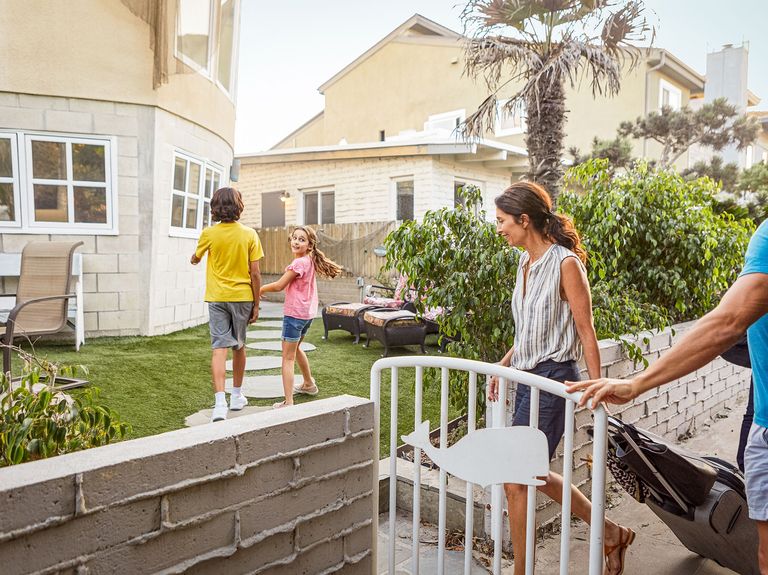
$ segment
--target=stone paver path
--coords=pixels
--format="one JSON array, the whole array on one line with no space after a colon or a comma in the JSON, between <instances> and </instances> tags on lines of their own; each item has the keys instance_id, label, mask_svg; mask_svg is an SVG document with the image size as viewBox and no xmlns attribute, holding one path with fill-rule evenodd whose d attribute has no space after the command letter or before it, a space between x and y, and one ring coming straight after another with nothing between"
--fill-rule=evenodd
<instances>
[{"instance_id":1,"label":"stone paver path","mask_svg":"<svg viewBox=\"0 0 768 575\"><path fill-rule=\"evenodd\" d=\"M252 356L246 358L246 363L245 370L248 371L272 369L281 367L282 361L280 356ZM231 373L232 370L232 360L228 360L226 363L226 370Z\"/></svg>"},{"instance_id":2,"label":"stone paver path","mask_svg":"<svg viewBox=\"0 0 768 575\"><path fill-rule=\"evenodd\" d=\"M278 375L268 375L264 376L251 376L243 378L242 393L247 397L263 399L268 398L283 398L282 376ZM225 385L225 391L230 394L232 387L232 379L227 378ZM298 374L295 377L295 384L303 384L303 377Z\"/></svg>"},{"instance_id":3,"label":"stone paver path","mask_svg":"<svg viewBox=\"0 0 768 575\"><path fill-rule=\"evenodd\" d=\"M282 351L282 341L259 341L247 344L246 347L254 350L271 351ZM316 346L307 342L303 342L299 345L301 350L306 352L315 351Z\"/></svg>"},{"instance_id":4,"label":"stone paver path","mask_svg":"<svg viewBox=\"0 0 768 575\"><path fill-rule=\"evenodd\" d=\"M277 320L267 319L263 321L260 317L258 321L255 325L260 328L282 328L283 323L282 320Z\"/></svg>"},{"instance_id":5,"label":"stone paver path","mask_svg":"<svg viewBox=\"0 0 768 575\"><path fill-rule=\"evenodd\" d=\"M282 332L278 330L268 330L254 329L246 332L246 339L254 339L281 340Z\"/></svg>"}]
</instances>

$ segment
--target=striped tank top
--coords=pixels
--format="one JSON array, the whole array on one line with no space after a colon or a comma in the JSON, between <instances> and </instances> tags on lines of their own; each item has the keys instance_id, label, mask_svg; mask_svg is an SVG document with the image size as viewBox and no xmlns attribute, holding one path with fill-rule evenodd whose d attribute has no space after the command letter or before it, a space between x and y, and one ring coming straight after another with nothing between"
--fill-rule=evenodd
<instances>
[{"instance_id":1,"label":"striped tank top","mask_svg":"<svg viewBox=\"0 0 768 575\"><path fill-rule=\"evenodd\" d=\"M512 300L512 313L515 326L514 349L510 366L522 370L529 370L544 361L551 360L559 362L578 361L582 354L582 348L569 303L561 298L560 291L561 264L564 259L572 256L582 265L575 253L560 245L554 243L539 259L531 264L528 272L527 285L524 285L524 271L530 255L526 252L521 253Z\"/></svg>"}]
</instances>

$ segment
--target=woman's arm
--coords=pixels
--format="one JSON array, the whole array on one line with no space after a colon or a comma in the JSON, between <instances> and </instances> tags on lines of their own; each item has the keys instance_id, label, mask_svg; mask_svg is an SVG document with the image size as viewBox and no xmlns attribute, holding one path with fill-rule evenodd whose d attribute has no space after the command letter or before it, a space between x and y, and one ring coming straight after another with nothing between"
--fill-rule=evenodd
<instances>
[{"instance_id":1,"label":"woman's arm","mask_svg":"<svg viewBox=\"0 0 768 575\"><path fill-rule=\"evenodd\" d=\"M298 274L291 270L289 270L284 273L282 277L275 282L264 285L260 288L260 294L271 292L276 292L283 291L293 280Z\"/></svg>"},{"instance_id":2,"label":"woman's arm","mask_svg":"<svg viewBox=\"0 0 768 575\"><path fill-rule=\"evenodd\" d=\"M589 286L585 271L576 258L568 257L561 262L561 292L570 306L580 340L582 344L589 377L593 379L600 377L601 362L598 344L593 322L591 295Z\"/></svg>"}]
</instances>

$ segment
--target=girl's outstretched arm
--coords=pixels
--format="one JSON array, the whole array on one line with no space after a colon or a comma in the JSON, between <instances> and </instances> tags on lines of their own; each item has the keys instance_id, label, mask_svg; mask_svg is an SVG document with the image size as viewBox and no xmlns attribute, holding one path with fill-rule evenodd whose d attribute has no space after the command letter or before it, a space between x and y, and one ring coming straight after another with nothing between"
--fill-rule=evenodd
<instances>
[{"instance_id":1,"label":"girl's outstretched arm","mask_svg":"<svg viewBox=\"0 0 768 575\"><path fill-rule=\"evenodd\" d=\"M268 292L277 292L282 291L296 278L298 274L292 270L288 270L277 281L264 285L260 289L260 295Z\"/></svg>"}]
</instances>

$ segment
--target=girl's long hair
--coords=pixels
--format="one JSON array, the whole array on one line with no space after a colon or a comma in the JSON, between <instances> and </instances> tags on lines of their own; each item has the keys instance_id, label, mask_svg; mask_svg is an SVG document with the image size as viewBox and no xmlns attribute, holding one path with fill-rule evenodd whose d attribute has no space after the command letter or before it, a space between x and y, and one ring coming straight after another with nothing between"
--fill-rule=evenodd
<instances>
[{"instance_id":1,"label":"girl's long hair","mask_svg":"<svg viewBox=\"0 0 768 575\"><path fill-rule=\"evenodd\" d=\"M518 220L522 214L527 214L535 230L559 244L574 252L582 262L586 263L587 255L581 243L580 237L570 218L552 211L552 201L548 193L541 185L526 181L521 181L511 185L499 196L495 198L495 205L504 212L513 216Z\"/></svg>"},{"instance_id":2,"label":"girl's long hair","mask_svg":"<svg viewBox=\"0 0 768 575\"><path fill-rule=\"evenodd\" d=\"M291 235L298 230L303 231L307 236L309 245L307 254L311 259L317 272L321 275L332 279L338 276L344 270L341 266L330 259L321 251L317 247L318 240L316 232L311 227L305 226L298 226L293 228Z\"/></svg>"}]
</instances>

